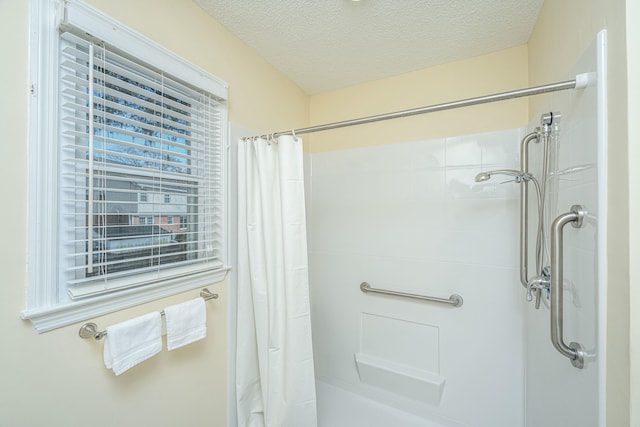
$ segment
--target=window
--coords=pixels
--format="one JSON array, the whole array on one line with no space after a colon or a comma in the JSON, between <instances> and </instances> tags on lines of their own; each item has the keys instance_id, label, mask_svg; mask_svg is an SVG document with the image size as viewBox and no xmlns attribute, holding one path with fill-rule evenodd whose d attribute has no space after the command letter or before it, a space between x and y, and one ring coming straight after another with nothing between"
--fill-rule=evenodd
<instances>
[{"instance_id":1,"label":"window","mask_svg":"<svg viewBox=\"0 0 640 427\"><path fill-rule=\"evenodd\" d=\"M58 57L41 52L39 78L54 82L41 90L39 103L57 103L53 113L39 104L38 122L54 121L58 134L51 135L41 123L38 134L31 142L40 154L32 163L53 163L56 167L33 167L39 173L31 190L31 201L47 209L37 209L30 219L30 241L49 245L31 260L28 306L22 316L31 319L38 330L45 330L124 307L200 286L223 278L226 271L225 219L222 213L226 198L225 138L226 120L226 85L215 78L79 1L71 0L64 3L66 21L40 30L39 37L47 37L57 47ZM180 232L166 228L163 203L171 203L171 210L180 215ZM84 301L81 313L72 309L74 301ZM59 212L58 218L44 217L47 212ZM53 225L55 231L48 231L43 224ZM54 317L42 312L56 312ZM54 191L42 192L47 187Z\"/></svg>"},{"instance_id":2,"label":"window","mask_svg":"<svg viewBox=\"0 0 640 427\"><path fill-rule=\"evenodd\" d=\"M154 218L152 217L139 217L139 224L142 225L152 225L154 222Z\"/></svg>"},{"instance_id":3,"label":"window","mask_svg":"<svg viewBox=\"0 0 640 427\"><path fill-rule=\"evenodd\" d=\"M174 220L173 216L168 216L166 221L167 225L173 225L174 221Z\"/></svg>"}]
</instances>

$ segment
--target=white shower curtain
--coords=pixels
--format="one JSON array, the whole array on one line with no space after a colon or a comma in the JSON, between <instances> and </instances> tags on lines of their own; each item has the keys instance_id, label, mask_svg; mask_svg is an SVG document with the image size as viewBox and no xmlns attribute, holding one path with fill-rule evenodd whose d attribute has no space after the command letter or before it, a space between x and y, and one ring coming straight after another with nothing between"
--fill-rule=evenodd
<instances>
[{"instance_id":1,"label":"white shower curtain","mask_svg":"<svg viewBox=\"0 0 640 427\"><path fill-rule=\"evenodd\" d=\"M262 139L239 141L238 154L238 297L237 324L236 391L238 427L317 427L317 419L309 299L302 141L291 136L282 136L272 142Z\"/></svg>"}]
</instances>

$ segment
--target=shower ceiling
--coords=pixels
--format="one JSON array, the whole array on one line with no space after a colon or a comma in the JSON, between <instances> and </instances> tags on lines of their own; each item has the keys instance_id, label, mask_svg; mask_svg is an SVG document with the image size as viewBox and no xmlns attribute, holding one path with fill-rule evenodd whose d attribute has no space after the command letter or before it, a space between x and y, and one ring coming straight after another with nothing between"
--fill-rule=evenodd
<instances>
[{"instance_id":1,"label":"shower ceiling","mask_svg":"<svg viewBox=\"0 0 640 427\"><path fill-rule=\"evenodd\" d=\"M527 43L544 0L363 0L359 1L339 0L193 0L202 8L309 94L315 94L492 52Z\"/></svg>"}]
</instances>

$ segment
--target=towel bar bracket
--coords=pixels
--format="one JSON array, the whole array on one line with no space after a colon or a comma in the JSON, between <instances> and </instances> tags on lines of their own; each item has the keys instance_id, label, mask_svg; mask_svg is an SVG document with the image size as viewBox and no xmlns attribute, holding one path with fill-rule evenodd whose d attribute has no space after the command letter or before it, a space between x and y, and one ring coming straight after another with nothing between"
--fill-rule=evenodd
<instances>
[{"instance_id":1,"label":"towel bar bracket","mask_svg":"<svg viewBox=\"0 0 640 427\"><path fill-rule=\"evenodd\" d=\"M106 336L106 331L98 331L97 325L92 322L81 325L79 331L79 336L84 339L94 338L96 340L100 340Z\"/></svg>"}]
</instances>

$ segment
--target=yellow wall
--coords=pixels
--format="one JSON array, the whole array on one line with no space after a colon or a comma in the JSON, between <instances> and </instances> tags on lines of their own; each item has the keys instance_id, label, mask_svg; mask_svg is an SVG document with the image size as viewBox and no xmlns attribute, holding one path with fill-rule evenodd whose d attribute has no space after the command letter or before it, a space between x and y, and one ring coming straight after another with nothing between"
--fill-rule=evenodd
<instances>
[{"instance_id":1,"label":"yellow wall","mask_svg":"<svg viewBox=\"0 0 640 427\"><path fill-rule=\"evenodd\" d=\"M527 47L523 45L489 54L446 64L313 96L311 98L311 124L316 125L425 106L527 87L528 83L527 68ZM528 105L525 98L452 110L316 133L304 139L309 140L308 150L315 152L458 135L523 126L528 123Z\"/></svg>"},{"instance_id":2,"label":"yellow wall","mask_svg":"<svg viewBox=\"0 0 640 427\"><path fill-rule=\"evenodd\" d=\"M38 335L29 324L18 317L25 304L27 237L27 96L29 2L25 0L1 0L0 9L3 23L0 27L0 52L4 58L0 81L0 126L2 138L0 145L0 195L4 208L0 210L3 243L0 247L0 268L3 293L0 299L0 336L2 340L0 379L0 426L14 427L49 426L224 426L226 417L227 285L219 284L209 287L222 295L220 299L209 302L207 306L209 332L207 339L170 353L165 351L117 378L103 367L102 342L80 340L77 335L79 324ZM189 0L91 0L92 4L229 83L231 96L230 119L247 128L262 132L308 125L309 97ZM197 290L94 319L100 328L195 297Z\"/></svg>"},{"instance_id":3,"label":"yellow wall","mask_svg":"<svg viewBox=\"0 0 640 427\"><path fill-rule=\"evenodd\" d=\"M567 73L601 29L608 29L608 97L609 121L608 230L607 253L608 268L607 319L607 365L606 369L607 415L607 426L629 426L629 298L629 183L628 156L630 146L627 131L627 93L625 0L546 0L529 41L529 78L532 85L561 80L567 77ZM530 114L535 115L545 99L533 97L530 101Z\"/></svg>"}]
</instances>

